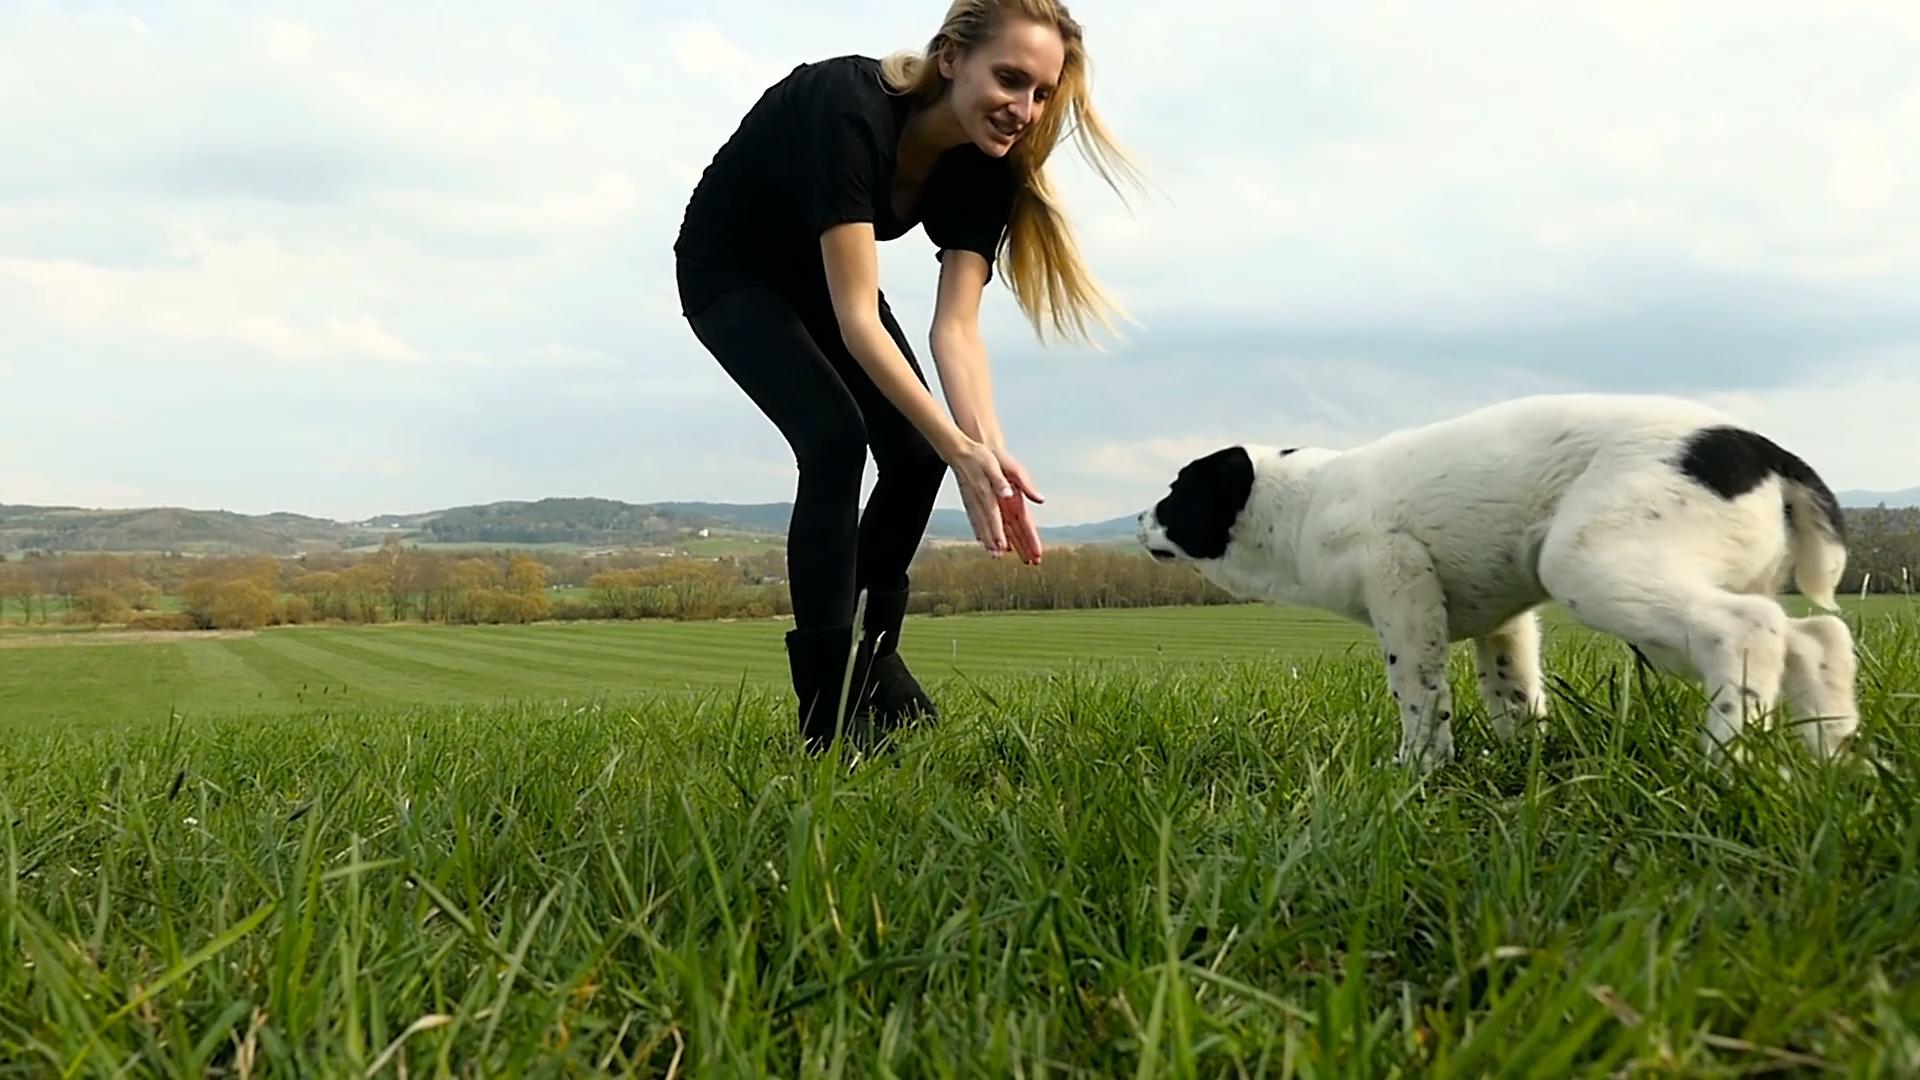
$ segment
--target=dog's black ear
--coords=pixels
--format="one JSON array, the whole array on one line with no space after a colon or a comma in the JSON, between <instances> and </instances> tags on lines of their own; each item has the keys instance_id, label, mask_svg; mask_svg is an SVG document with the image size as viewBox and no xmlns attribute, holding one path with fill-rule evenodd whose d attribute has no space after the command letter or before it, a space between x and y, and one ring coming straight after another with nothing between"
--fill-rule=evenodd
<instances>
[{"instance_id":1,"label":"dog's black ear","mask_svg":"<svg viewBox=\"0 0 1920 1080\"><path fill-rule=\"evenodd\" d=\"M1242 446L1226 447L1191 462L1181 469L1172 483L1169 494L1156 505L1155 516L1169 539L1191 558L1218 558L1225 553L1231 529L1251 495L1255 471L1250 455Z\"/></svg>"}]
</instances>

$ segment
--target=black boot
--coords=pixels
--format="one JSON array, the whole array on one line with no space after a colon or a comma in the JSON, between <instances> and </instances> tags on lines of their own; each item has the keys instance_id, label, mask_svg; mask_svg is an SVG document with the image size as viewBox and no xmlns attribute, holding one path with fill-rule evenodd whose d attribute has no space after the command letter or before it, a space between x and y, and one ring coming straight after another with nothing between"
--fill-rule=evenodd
<instances>
[{"instance_id":1,"label":"black boot","mask_svg":"<svg viewBox=\"0 0 1920 1080\"><path fill-rule=\"evenodd\" d=\"M825 751L835 739L836 728L851 741L858 742L866 722L858 705L866 679L864 650L856 658L851 626L788 631L785 640L793 686L798 698L800 729L807 752L816 754Z\"/></svg>"},{"instance_id":2,"label":"black boot","mask_svg":"<svg viewBox=\"0 0 1920 1080\"><path fill-rule=\"evenodd\" d=\"M897 649L908 601L908 590L883 592L868 590L861 647L871 693L863 704L872 710L873 726L881 733L889 733L909 724L936 722L939 717L938 709L912 674Z\"/></svg>"}]
</instances>

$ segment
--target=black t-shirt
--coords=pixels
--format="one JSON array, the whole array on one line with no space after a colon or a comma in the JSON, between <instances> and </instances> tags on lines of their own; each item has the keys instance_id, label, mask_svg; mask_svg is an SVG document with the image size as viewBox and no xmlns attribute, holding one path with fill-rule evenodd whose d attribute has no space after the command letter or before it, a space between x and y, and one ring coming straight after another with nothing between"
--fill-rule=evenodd
<instances>
[{"instance_id":1,"label":"black t-shirt","mask_svg":"<svg viewBox=\"0 0 1920 1080\"><path fill-rule=\"evenodd\" d=\"M769 285L801 303L824 303L829 298L818 238L828 227L845 222L871 222L877 241L895 240L920 223L936 247L936 257L948 250L974 250L992 263L1011 211L1015 182L1009 160L990 157L969 142L943 152L921 188L915 208L903 219L894 213L890 196L898 139L911 103L884 87L877 59L846 56L799 66L763 94L705 170L689 201L675 246L677 280L683 312L691 314L725 290L744 284Z\"/></svg>"}]
</instances>

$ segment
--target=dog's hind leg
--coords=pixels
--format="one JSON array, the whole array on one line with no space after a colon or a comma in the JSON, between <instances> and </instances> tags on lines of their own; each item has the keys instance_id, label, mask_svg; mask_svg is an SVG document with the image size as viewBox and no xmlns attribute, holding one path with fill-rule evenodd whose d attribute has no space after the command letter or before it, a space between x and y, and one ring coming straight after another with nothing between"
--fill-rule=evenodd
<instances>
[{"instance_id":1,"label":"dog's hind leg","mask_svg":"<svg viewBox=\"0 0 1920 1080\"><path fill-rule=\"evenodd\" d=\"M1700 583L1701 578L1687 575L1685 565L1668 559L1644 538L1557 526L1542 549L1540 581L1581 623L1662 656L1683 657L1705 688L1709 701L1701 745L1711 760L1718 761L1749 720L1765 721L1777 703L1787 659L1788 616L1770 597L1731 592ZM1607 552L1604 560L1591 555L1595 551Z\"/></svg>"},{"instance_id":2,"label":"dog's hind leg","mask_svg":"<svg viewBox=\"0 0 1920 1080\"><path fill-rule=\"evenodd\" d=\"M1511 619L1493 631L1475 639L1475 655L1479 690L1496 736L1503 741L1511 740L1519 721L1537 722L1547 715L1547 700L1544 692L1540 656L1540 630L1536 611L1530 610Z\"/></svg>"},{"instance_id":3,"label":"dog's hind leg","mask_svg":"<svg viewBox=\"0 0 1920 1080\"><path fill-rule=\"evenodd\" d=\"M1388 683L1397 704L1403 733L1396 762L1413 765L1423 774L1453 757L1452 704L1448 680L1449 630L1443 587L1425 546L1408 534L1391 532L1377 542L1371 555L1364 599L1386 659Z\"/></svg>"},{"instance_id":4,"label":"dog's hind leg","mask_svg":"<svg viewBox=\"0 0 1920 1080\"><path fill-rule=\"evenodd\" d=\"M1854 686L1857 667L1852 635L1844 621L1831 614L1789 620L1782 692L1792 716L1808 746L1816 756L1828 760L1849 748L1859 725Z\"/></svg>"}]
</instances>

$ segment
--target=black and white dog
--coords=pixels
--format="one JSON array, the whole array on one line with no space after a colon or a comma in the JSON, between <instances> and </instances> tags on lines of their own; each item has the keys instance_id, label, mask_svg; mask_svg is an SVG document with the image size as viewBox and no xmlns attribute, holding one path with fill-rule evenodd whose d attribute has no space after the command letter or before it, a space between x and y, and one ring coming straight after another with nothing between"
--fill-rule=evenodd
<instances>
[{"instance_id":1,"label":"black and white dog","mask_svg":"<svg viewBox=\"0 0 1920 1080\"><path fill-rule=\"evenodd\" d=\"M1783 699L1814 751L1827 756L1848 746L1856 730L1854 641L1845 622L1831 614L1791 619L1773 597L1790 577L1803 595L1830 612L1847 557L1842 511L1826 485L1802 460L1727 415L1692 402L1649 396L1553 395L1519 399L1385 437L1350 450L1235 445L1194 460L1180 470L1165 498L1138 516L1138 539L1155 558L1187 564L1235 597L1309 605L1371 625L1378 635L1403 729L1397 760L1427 770L1454 754L1446 663L1450 642L1473 640L1479 689L1498 737L1510 739L1517 720L1544 718L1536 607L1554 599L1585 625L1623 638L1657 668L1700 679L1710 698L1702 744L1713 761L1750 718L1764 718Z\"/></svg>"}]
</instances>

